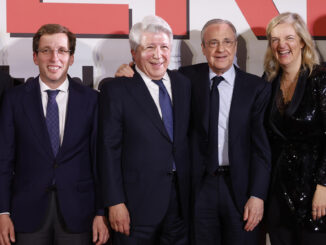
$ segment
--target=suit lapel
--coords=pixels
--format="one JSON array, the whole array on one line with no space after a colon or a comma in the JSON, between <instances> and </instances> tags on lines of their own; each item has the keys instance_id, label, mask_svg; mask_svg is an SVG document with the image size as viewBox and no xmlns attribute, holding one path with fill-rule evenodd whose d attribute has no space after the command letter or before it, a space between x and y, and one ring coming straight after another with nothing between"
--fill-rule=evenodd
<instances>
[{"instance_id":1,"label":"suit lapel","mask_svg":"<svg viewBox=\"0 0 326 245\"><path fill-rule=\"evenodd\" d=\"M183 100L186 96L182 93L184 92L181 87L180 89L180 84L175 77L174 73L168 70L168 74L171 82L171 86L173 102L173 106L174 132L174 140L175 142L179 131L178 130L179 128L184 126L183 124L183 120L180 118L184 118L183 113L185 112L181 109L185 107L183 107Z\"/></svg>"},{"instance_id":2,"label":"suit lapel","mask_svg":"<svg viewBox=\"0 0 326 245\"><path fill-rule=\"evenodd\" d=\"M194 95L193 102L193 108L195 108L195 111L193 112L194 116L199 118L199 122L200 130L203 130L206 136L208 135L209 119L209 104L210 92L210 88L209 69L208 64L206 64L202 66L196 74L194 78L191 79L195 82L193 82L193 91ZM205 74L204 76L202 75Z\"/></svg>"},{"instance_id":3,"label":"suit lapel","mask_svg":"<svg viewBox=\"0 0 326 245\"><path fill-rule=\"evenodd\" d=\"M137 103L149 118L151 121L157 128L162 134L165 137L170 141L170 139L163 122L160 116L154 101L145 83L141 77L136 71L135 74L132 80L129 80L126 84L126 86L129 92L136 101Z\"/></svg>"},{"instance_id":4,"label":"suit lapel","mask_svg":"<svg viewBox=\"0 0 326 245\"><path fill-rule=\"evenodd\" d=\"M42 105L41 94L39 83L39 79L37 76L33 81L29 82L25 85L26 87L26 94L23 101L24 101L23 107L30 122L33 130L40 143L47 153L53 157L53 153L48 133L46 124Z\"/></svg>"},{"instance_id":5,"label":"suit lapel","mask_svg":"<svg viewBox=\"0 0 326 245\"><path fill-rule=\"evenodd\" d=\"M232 144L236 139L241 126L239 122L243 121L243 116L249 116L247 115L243 115L243 112L249 111L244 108L247 106L246 101L248 101L248 97L252 96L252 92L241 72L238 68L235 67L236 75L234 85L230 110L229 115L229 145L233 145Z\"/></svg>"},{"instance_id":6,"label":"suit lapel","mask_svg":"<svg viewBox=\"0 0 326 245\"><path fill-rule=\"evenodd\" d=\"M300 75L292 98L289 106L285 113L289 116L292 116L297 110L303 98L305 90L307 79L308 81L308 71L303 71Z\"/></svg>"},{"instance_id":7,"label":"suit lapel","mask_svg":"<svg viewBox=\"0 0 326 245\"><path fill-rule=\"evenodd\" d=\"M84 117L87 109L84 105L86 99L87 100L75 84L69 77L69 92L67 104L66 117L64 130L63 139L61 146L58 153L57 158L59 158L62 156L66 155L64 152L67 147L65 147L73 144L69 144L74 136L79 134L79 133L75 131L79 129L78 125L78 121L79 119Z\"/></svg>"}]
</instances>

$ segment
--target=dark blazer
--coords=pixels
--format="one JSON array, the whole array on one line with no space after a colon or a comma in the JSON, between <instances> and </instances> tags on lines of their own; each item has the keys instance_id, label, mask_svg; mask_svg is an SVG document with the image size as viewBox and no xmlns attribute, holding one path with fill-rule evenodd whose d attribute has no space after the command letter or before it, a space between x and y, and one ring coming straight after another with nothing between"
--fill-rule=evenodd
<instances>
[{"instance_id":1,"label":"dark blazer","mask_svg":"<svg viewBox=\"0 0 326 245\"><path fill-rule=\"evenodd\" d=\"M116 78L109 82L103 84L100 95L99 128L99 161L101 185L103 190L102 198L106 207L125 202L131 217L131 225L154 225L159 223L163 218L168 208L172 181L170 173L172 168L173 158L176 165L181 206L184 217L187 218L188 214L190 181L190 168L187 132L190 113L190 81L176 71L167 71L171 81L173 104L174 126L174 142L170 140L155 104L141 76L136 72L133 78Z\"/></svg>"},{"instance_id":2,"label":"dark blazer","mask_svg":"<svg viewBox=\"0 0 326 245\"><path fill-rule=\"evenodd\" d=\"M231 105L229 117L229 155L232 189L236 204L242 214L245 204L250 196L258 197L264 200L266 199L270 176L270 151L267 138L263 124L264 112L270 96L270 85L260 78L254 75L246 73L235 67L236 75ZM209 103L210 86L209 73L209 68L207 63L203 63L186 67L182 67L178 70L190 79L192 84L191 133L191 140L193 167L192 173L193 177L194 188L199 189L200 181L206 170L206 160L208 145Z\"/></svg>"},{"instance_id":3,"label":"dark blazer","mask_svg":"<svg viewBox=\"0 0 326 245\"><path fill-rule=\"evenodd\" d=\"M59 206L66 225L70 231L79 233L89 231L95 214L95 155L97 124L97 92L77 83L69 78L69 93L63 143L56 157L53 155L44 116L38 78L10 90L5 95L0 115L0 212L10 212L16 232L33 232L41 226L48 207L49 195L53 178L55 178Z\"/></svg>"},{"instance_id":4,"label":"dark blazer","mask_svg":"<svg viewBox=\"0 0 326 245\"><path fill-rule=\"evenodd\" d=\"M326 187L326 137L325 133L326 127L326 67L315 66L311 75L306 71L302 70L298 79L297 85L290 104L286 108L282 116L279 112L278 106L281 99L280 84L281 72L272 82L272 99L268 108L267 119L267 130L271 145L273 159L272 163L273 169L272 193L277 195L279 203L284 203L289 213L293 216L295 221L309 230L326 232L326 217L313 221L311 213L313 197L317 183ZM274 221L277 215L271 206L271 214L267 219L270 226L274 226ZM288 222L281 217L278 217L284 222Z\"/></svg>"},{"instance_id":5,"label":"dark blazer","mask_svg":"<svg viewBox=\"0 0 326 245\"><path fill-rule=\"evenodd\" d=\"M2 102L3 95L5 91L13 86L13 82L10 76L7 74L1 71L0 72L0 106L1 104L1 100Z\"/></svg>"}]
</instances>

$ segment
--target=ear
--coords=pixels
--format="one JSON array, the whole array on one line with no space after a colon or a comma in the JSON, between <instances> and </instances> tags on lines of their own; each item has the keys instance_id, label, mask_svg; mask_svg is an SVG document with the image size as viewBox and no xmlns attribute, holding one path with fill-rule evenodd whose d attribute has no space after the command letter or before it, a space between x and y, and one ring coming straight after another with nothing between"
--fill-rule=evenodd
<instances>
[{"instance_id":1,"label":"ear","mask_svg":"<svg viewBox=\"0 0 326 245\"><path fill-rule=\"evenodd\" d=\"M33 52L33 60L35 65L39 65L38 58L38 54L35 52Z\"/></svg>"},{"instance_id":2,"label":"ear","mask_svg":"<svg viewBox=\"0 0 326 245\"><path fill-rule=\"evenodd\" d=\"M203 43L201 43L201 47L203 55L205 55L205 47Z\"/></svg>"},{"instance_id":3,"label":"ear","mask_svg":"<svg viewBox=\"0 0 326 245\"><path fill-rule=\"evenodd\" d=\"M301 49L305 47L305 43L301 40L300 41L300 45Z\"/></svg>"},{"instance_id":4,"label":"ear","mask_svg":"<svg viewBox=\"0 0 326 245\"><path fill-rule=\"evenodd\" d=\"M133 61L135 60L136 52L135 50L131 50L131 53Z\"/></svg>"},{"instance_id":5,"label":"ear","mask_svg":"<svg viewBox=\"0 0 326 245\"><path fill-rule=\"evenodd\" d=\"M74 54L70 55L69 65L71 66L74 62Z\"/></svg>"}]
</instances>

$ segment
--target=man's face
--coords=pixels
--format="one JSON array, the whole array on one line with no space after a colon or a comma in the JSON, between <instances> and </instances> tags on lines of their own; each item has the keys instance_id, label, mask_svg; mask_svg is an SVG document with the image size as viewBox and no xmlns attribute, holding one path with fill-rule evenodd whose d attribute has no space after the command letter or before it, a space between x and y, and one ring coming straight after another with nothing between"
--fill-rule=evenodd
<instances>
[{"instance_id":1,"label":"man's face","mask_svg":"<svg viewBox=\"0 0 326 245\"><path fill-rule=\"evenodd\" d=\"M219 24L215 24L209 25L206 29L204 33L204 44L202 44L202 51L206 58L210 68L218 75L222 75L225 72L232 66L235 54L236 54L237 43L235 35L230 26L226 24L223 23Z\"/></svg>"},{"instance_id":2,"label":"man's face","mask_svg":"<svg viewBox=\"0 0 326 245\"><path fill-rule=\"evenodd\" d=\"M132 50L132 55L135 62L139 69L147 75L150 79L157 80L161 79L165 74L168 67L170 61L171 45L169 37L166 33L162 32L156 33L152 33L146 32L142 34L141 39L140 45L138 46L136 51Z\"/></svg>"},{"instance_id":3,"label":"man's face","mask_svg":"<svg viewBox=\"0 0 326 245\"><path fill-rule=\"evenodd\" d=\"M38 52L34 52L33 57L34 63L39 66L40 77L43 82L47 84L51 88L56 88L60 86L66 79L69 66L73 64L74 56L70 54L69 49L68 38L66 34L62 33L58 33L54 34L46 34L40 37L39 43Z\"/></svg>"}]
</instances>

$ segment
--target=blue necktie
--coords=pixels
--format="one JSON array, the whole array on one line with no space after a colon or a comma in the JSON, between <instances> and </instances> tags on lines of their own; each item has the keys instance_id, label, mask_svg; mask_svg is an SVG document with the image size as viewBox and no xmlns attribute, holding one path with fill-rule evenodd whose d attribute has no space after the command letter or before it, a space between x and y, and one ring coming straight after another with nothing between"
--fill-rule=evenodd
<instances>
[{"instance_id":1,"label":"blue necktie","mask_svg":"<svg viewBox=\"0 0 326 245\"><path fill-rule=\"evenodd\" d=\"M169 136L169 137L173 143L173 113L171 100L169 95L162 81L162 79L158 80L151 80L159 86L159 101L162 114L162 119ZM176 170L175 164L173 161L173 170Z\"/></svg>"},{"instance_id":2,"label":"blue necktie","mask_svg":"<svg viewBox=\"0 0 326 245\"><path fill-rule=\"evenodd\" d=\"M48 100L46 114L46 122L49 135L54 156L56 156L58 152L60 144L59 127L59 117L58 106L56 101L56 97L59 92L59 90L47 90L48 96Z\"/></svg>"},{"instance_id":3,"label":"blue necktie","mask_svg":"<svg viewBox=\"0 0 326 245\"><path fill-rule=\"evenodd\" d=\"M219 92L217 87L221 81L225 79L221 76L215 76L213 79L213 83L210 94L209 124L208 137L208 169L209 173L214 173L218 167L219 166L218 153L218 129L219 107Z\"/></svg>"}]
</instances>

